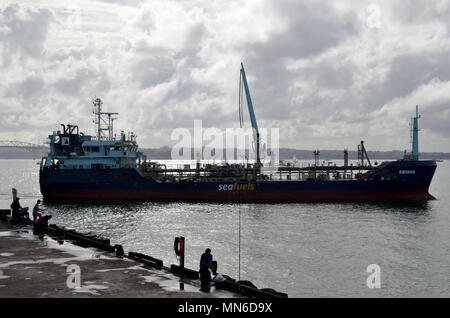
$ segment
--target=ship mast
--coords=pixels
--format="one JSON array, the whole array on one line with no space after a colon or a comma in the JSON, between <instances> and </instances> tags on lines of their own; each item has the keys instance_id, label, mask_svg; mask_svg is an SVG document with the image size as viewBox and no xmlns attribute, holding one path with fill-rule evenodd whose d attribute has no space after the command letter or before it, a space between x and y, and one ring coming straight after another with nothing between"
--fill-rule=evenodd
<instances>
[{"instance_id":1,"label":"ship mast","mask_svg":"<svg viewBox=\"0 0 450 318\"><path fill-rule=\"evenodd\" d=\"M108 112L101 112L101 106L103 103L100 98L96 97L93 100L94 110L93 112L95 116L94 122L97 126L97 140L114 140L113 131L113 123L116 118L115 115L118 115L118 113ZM106 131L107 133L106 135L102 132ZM107 116L107 120L106 118L102 116Z\"/></svg>"},{"instance_id":2,"label":"ship mast","mask_svg":"<svg viewBox=\"0 0 450 318\"><path fill-rule=\"evenodd\" d=\"M418 105L416 105L416 116L412 118L412 128L411 126L412 132L412 151L411 155L413 160L418 160L419 158L419 153L418 134L419 130L418 125L418 121L421 116L419 114L418 109Z\"/></svg>"},{"instance_id":3,"label":"ship mast","mask_svg":"<svg viewBox=\"0 0 450 318\"><path fill-rule=\"evenodd\" d=\"M416 116L412 118L411 119L410 125L411 129L410 137L410 141L412 144L412 148L411 153L407 153L405 149L405 152L404 159L407 160L415 161L419 160L419 147L418 134L420 130L418 127L418 121L421 117L419 114L418 109L418 105L416 105Z\"/></svg>"}]
</instances>

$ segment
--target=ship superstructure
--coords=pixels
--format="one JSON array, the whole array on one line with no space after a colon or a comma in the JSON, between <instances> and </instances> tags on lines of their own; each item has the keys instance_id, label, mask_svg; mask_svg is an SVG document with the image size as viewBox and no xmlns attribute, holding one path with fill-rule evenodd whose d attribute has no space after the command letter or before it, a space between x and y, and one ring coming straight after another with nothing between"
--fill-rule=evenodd
<instances>
[{"instance_id":1,"label":"ship superstructure","mask_svg":"<svg viewBox=\"0 0 450 318\"><path fill-rule=\"evenodd\" d=\"M146 156L139 152L135 134L131 133L125 134L122 130L118 139L113 136L113 130L112 121L110 115L115 113L101 113L101 102L100 98L93 99L94 109L98 125L98 133L95 137L79 132L79 127L75 125L67 125L61 124L63 131L54 131L53 134L48 136L50 151L47 157L42 158L41 164L41 168L78 170L89 169L136 169L138 165L146 161ZM101 122L105 122L104 115L109 117L105 128L100 125Z\"/></svg>"}]
</instances>

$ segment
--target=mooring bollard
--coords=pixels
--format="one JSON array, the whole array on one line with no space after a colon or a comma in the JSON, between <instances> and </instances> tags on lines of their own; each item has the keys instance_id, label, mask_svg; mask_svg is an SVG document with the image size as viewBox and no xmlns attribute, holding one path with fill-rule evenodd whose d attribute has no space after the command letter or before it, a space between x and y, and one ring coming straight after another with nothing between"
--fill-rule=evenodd
<instances>
[{"instance_id":1,"label":"mooring bollard","mask_svg":"<svg viewBox=\"0 0 450 318\"><path fill-rule=\"evenodd\" d=\"M8 221L9 218L11 214L11 210L9 209L0 209L0 220L4 221Z\"/></svg>"},{"instance_id":2,"label":"mooring bollard","mask_svg":"<svg viewBox=\"0 0 450 318\"><path fill-rule=\"evenodd\" d=\"M174 250L176 255L180 257L180 290L184 290L184 283L182 283L182 281L184 277L184 266L185 246L185 238L183 237L175 237L174 246Z\"/></svg>"},{"instance_id":3,"label":"mooring bollard","mask_svg":"<svg viewBox=\"0 0 450 318\"><path fill-rule=\"evenodd\" d=\"M121 257L121 259L124 255L124 250L122 246L123 245L117 245L119 244L115 245L114 246L116 252L116 256L119 257Z\"/></svg>"}]
</instances>

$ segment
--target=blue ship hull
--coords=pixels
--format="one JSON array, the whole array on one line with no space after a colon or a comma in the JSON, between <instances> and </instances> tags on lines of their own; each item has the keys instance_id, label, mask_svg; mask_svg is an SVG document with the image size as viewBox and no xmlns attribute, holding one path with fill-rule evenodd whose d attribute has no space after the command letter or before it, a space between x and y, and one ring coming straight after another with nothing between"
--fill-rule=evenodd
<instances>
[{"instance_id":1,"label":"blue ship hull","mask_svg":"<svg viewBox=\"0 0 450 318\"><path fill-rule=\"evenodd\" d=\"M40 170L40 182L41 192L46 201L86 200L91 201L127 201L184 202L281 203L324 202L370 202L424 200L434 199L428 190L436 168L436 161L409 161L399 160L388 164L375 170L358 180L270 181L233 182L225 181L221 182L199 181L177 182L161 182L154 179L142 176L136 169L54 169L47 167Z\"/></svg>"}]
</instances>

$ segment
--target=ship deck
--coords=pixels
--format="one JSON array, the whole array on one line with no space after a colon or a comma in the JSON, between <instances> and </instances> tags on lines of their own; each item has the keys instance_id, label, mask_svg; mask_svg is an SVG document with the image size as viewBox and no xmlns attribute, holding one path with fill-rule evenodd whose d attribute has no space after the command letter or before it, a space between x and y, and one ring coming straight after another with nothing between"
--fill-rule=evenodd
<instances>
[{"instance_id":1,"label":"ship deck","mask_svg":"<svg viewBox=\"0 0 450 318\"><path fill-rule=\"evenodd\" d=\"M377 166L336 166L313 166L301 167L287 166L275 168L245 168L241 167L237 168L229 166L186 168L144 169L139 170L144 177L151 178L158 180L187 180L216 181L216 179L233 179L245 181L252 180L268 181L273 180L281 180L292 181L317 179L324 180L356 180L365 174L383 167L385 164Z\"/></svg>"}]
</instances>

